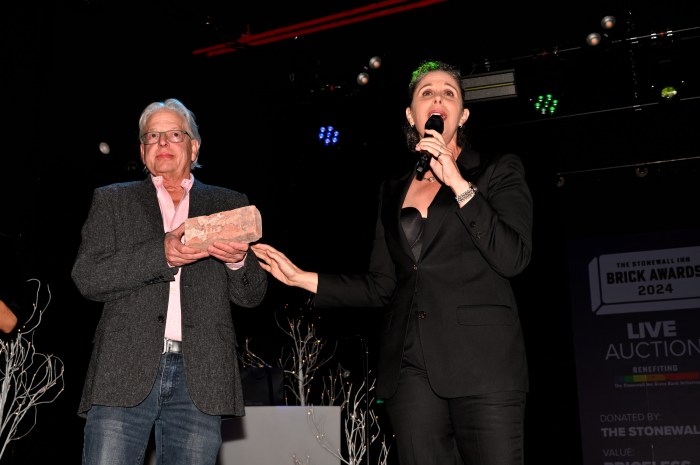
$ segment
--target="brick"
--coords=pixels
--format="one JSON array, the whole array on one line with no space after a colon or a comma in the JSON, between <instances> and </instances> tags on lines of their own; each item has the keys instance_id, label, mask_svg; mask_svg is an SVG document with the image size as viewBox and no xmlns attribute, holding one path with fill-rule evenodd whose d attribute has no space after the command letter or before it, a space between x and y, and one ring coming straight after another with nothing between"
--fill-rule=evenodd
<instances>
[{"instance_id":1,"label":"brick","mask_svg":"<svg viewBox=\"0 0 700 465\"><path fill-rule=\"evenodd\" d=\"M253 205L248 206L204 216L189 218L185 221L185 228L184 241L185 245L205 251L213 242L244 242L248 243L256 241L262 237L262 222L259 210Z\"/></svg>"}]
</instances>

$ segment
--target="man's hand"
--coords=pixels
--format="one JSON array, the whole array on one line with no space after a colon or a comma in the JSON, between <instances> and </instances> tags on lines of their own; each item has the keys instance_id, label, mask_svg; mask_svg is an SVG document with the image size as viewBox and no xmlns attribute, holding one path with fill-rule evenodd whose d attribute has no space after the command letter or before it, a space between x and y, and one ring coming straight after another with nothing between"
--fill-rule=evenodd
<instances>
[{"instance_id":1,"label":"man's hand","mask_svg":"<svg viewBox=\"0 0 700 465\"><path fill-rule=\"evenodd\" d=\"M209 251L204 251L184 245L182 241L185 230L185 226L183 222L178 228L166 233L164 241L165 254L167 261L170 266L177 267L183 266L194 262L210 255Z\"/></svg>"},{"instance_id":2,"label":"man's hand","mask_svg":"<svg viewBox=\"0 0 700 465\"><path fill-rule=\"evenodd\" d=\"M249 248L249 244L242 242L215 242L209 246L207 250L208 254L220 260L225 263L239 263L245 258Z\"/></svg>"}]
</instances>

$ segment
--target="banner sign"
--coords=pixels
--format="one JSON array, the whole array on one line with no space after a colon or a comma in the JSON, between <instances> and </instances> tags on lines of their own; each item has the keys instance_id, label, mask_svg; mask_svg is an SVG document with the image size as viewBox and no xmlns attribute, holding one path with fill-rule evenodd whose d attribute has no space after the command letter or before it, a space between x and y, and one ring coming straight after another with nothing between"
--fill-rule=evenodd
<instances>
[{"instance_id":1,"label":"banner sign","mask_svg":"<svg viewBox=\"0 0 700 465\"><path fill-rule=\"evenodd\" d=\"M571 240L568 252L572 306L572 315L584 465L700 465L700 231L679 231L632 236Z\"/></svg>"}]
</instances>

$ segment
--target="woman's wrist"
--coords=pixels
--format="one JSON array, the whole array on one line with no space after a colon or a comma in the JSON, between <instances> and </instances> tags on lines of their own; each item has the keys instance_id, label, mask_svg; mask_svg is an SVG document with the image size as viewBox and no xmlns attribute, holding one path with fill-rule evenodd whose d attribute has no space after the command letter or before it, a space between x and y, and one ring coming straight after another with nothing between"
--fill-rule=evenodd
<instances>
[{"instance_id":1,"label":"woman's wrist","mask_svg":"<svg viewBox=\"0 0 700 465\"><path fill-rule=\"evenodd\" d=\"M456 190L455 193L455 199L461 208L467 203L475 196L478 191L477 187L468 181L466 181L466 186L458 195Z\"/></svg>"},{"instance_id":2,"label":"woman's wrist","mask_svg":"<svg viewBox=\"0 0 700 465\"><path fill-rule=\"evenodd\" d=\"M316 293L318 288L318 273L314 272L310 272L304 271L296 277L294 285L298 287L306 290L313 293Z\"/></svg>"}]
</instances>

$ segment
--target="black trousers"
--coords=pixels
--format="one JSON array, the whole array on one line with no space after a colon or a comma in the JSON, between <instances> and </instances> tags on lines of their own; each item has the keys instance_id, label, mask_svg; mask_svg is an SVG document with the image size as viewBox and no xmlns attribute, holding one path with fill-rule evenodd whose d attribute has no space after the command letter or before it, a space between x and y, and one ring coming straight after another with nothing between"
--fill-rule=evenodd
<instances>
[{"instance_id":1,"label":"black trousers","mask_svg":"<svg viewBox=\"0 0 700 465\"><path fill-rule=\"evenodd\" d=\"M391 399L385 399L386 410L395 436L395 445L400 465L523 465L523 436L526 393L521 391L498 392L481 395L448 399L437 396L431 389L425 370L412 366L403 366L397 392Z\"/></svg>"}]
</instances>

